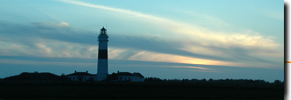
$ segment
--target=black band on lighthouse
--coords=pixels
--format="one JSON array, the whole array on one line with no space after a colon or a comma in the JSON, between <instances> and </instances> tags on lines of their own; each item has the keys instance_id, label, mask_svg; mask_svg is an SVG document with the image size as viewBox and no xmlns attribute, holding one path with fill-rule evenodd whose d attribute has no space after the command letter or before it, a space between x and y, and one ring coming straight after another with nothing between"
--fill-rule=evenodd
<instances>
[{"instance_id":1,"label":"black band on lighthouse","mask_svg":"<svg viewBox=\"0 0 291 100\"><path fill-rule=\"evenodd\" d=\"M98 55L98 59L108 59L108 55L106 54L108 54L107 51L108 50L99 50Z\"/></svg>"}]
</instances>

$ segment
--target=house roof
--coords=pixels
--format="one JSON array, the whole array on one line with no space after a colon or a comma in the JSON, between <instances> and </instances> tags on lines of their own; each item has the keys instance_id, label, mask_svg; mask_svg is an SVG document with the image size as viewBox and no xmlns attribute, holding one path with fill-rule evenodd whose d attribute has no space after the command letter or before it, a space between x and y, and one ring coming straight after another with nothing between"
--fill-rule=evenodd
<instances>
[{"instance_id":1,"label":"house roof","mask_svg":"<svg viewBox=\"0 0 291 100\"><path fill-rule=\"evenodd\" d=\"M74 73L66 75L69 76L93 76L97 74L92 74L85 72L76 72Z\"/></svg>"},{"instance_id":2,"label":"house roof","mask_svg":"<svg viewBox=\"0 0 291 100\"><path fill-rule=\"evenodd\" d=\"M128 72L120 72L116 74L119 76L132 76L132 74Z\"/></svg>"},{"instance_id":3,"label":"house roof","mask_svg":"<svg viewBox=\"0 0 291 100\"><path fill-rule=\"evenodd\" d=\"M133 73L133 75L143 78L145 77L139 73Z\"/></svg>"},{"instance_id":4,"label":"house roof","mask_svg":"<svg viewBox=\"0 0 291 100\"><path fill-rule=\"evenodd\" d=\"M134 73L124 72L120 72L118 73L114 73L109 76L115 75L114 76L116 75L117 76L137 76L141 78L144 78L144 76L139 73L135 72ZM69 76L97 76L97 74L91 74L87 72L76 72L74 73L66 75Z\"/></svg>"},{"instance_id":5,"label":"house roof","mask_svg":"<svg viewBox=\"0 0 291 100\"><path fill-rule=\"evenodd\" d=\"M120 72L115 74L118 76L137 76L141 78L144 78L144 76L139 73L136 72L132 74L133 73L125 72Z\"/></svg>"}]
</instances>

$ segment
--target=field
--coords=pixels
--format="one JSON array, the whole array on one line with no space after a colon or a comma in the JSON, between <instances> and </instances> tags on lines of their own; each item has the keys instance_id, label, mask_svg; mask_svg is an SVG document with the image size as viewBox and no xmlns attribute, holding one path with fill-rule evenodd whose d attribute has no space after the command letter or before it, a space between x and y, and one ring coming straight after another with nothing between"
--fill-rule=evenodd
<instances>
[{"instance_id":1,"label":"field","mask_svg":"<svg viewBox=\"0 0 291 100\"><path fill-rule=\"evenodd\" d=\"M279 87L271 85L248 85L248 86L240 84L222 84L214 83L216 84L206 83L173 83L159 82L161 83L151 82L136 83L130 82L68 82L57 82L45 81L41 84L37 81L17 81L2 81L0 84L0 99L151 99L155 98L172 99L284 99L284 86Z\"/></svg>"}]
</instances>

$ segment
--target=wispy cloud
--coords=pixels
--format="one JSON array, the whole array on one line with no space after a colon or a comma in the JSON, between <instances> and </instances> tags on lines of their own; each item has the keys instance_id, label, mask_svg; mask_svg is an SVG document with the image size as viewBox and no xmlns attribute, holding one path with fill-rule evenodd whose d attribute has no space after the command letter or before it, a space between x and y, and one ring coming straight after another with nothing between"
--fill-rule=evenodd
<instances>
[{"instance_id":1,"label":"wispy cloud","mask_svg":"<svg viewBox=\"0 0 291 100\"><path fill-rule=\"evenodd\" d=\"M126 14L138 16L142 18L145 18L145 20L150 20L153 22L160 22L155 24L163 24L161 25L156 25L162 28L164 26L165 30L170 30L175 33L173 34L178 34L182 37L187 35L186 39L195 39L204 40L203 42L209 43L211 41L219 42L219 43L228 45L229 44L245 46L269 47L276 48L279 44L275 43L273 40L268 37L265 37L256 32L254 32L250 30L245 30L241 32L231 32L233 33L225 32L218 32L212 31L209 29L197 26L197 25L186 23L174 21L170 19L165 18L152 15L130 10L111 7L88 3L75 0L60 0L60 1L77 5L80 5L90 7L107 10L113 11ZM227 24L221 20L219 21L220 25L222 23ZM213 19L218 20L213 17L207 16L211 19Z\"/></svg>"},{"instance_id":2,"label":"wispy cloud","mask_svg":"<svg viewBox=\"0 0 291 100\"><path fill-rule=\"evenodd\" d=\"M282 19L282 14L274 12L268 12L264 15L257 14L253 15L245 9L241 10L246 11L248 15L246 19L248 23L235 23L235 19L243 18L244 13L238 12L236 16L220 17L227 13L211 13L195 12L195 9L203 8L206 6L199 6L192 7L186 11L173 11L177 6L165 9L159 6L154 9L144 9L140 7L143 11L128 6L121 8L114 6L89 3L92 1L76 0L56 0L46 2L46 7L32 4L32 10L37 8L37 12L27 9L27 4L14 9L24 8L20 12L17 10L7 10L0 12L5 15L0 22L0 70L5 71L0 73L0 77L5 77L12 74L18 74L24 71L47 71L70 74L75 70L92 70L88 72L96 73L98 53L98 43L97 39L99 30L106 21L110 21L108 30L109 40L108 45L109 71L117 71L140 72L146 77L153 76L163 78L250 78L258 78L273 79L282 78L284 65L284 50L282 42L277 42L281 37L273 37L278 35L271 32L280 32L279 20L275 20L271 18ZM264 31L256 30L260 29L264 30L264 26L277 27ZM208 7L203 11L210 10L216 12L213 7ZM264 16L258 20L254 20L254 22L248 19L259 19L255 16ZM275 24L263 24L268 22L273 20ZM232 24L242 24L241 28ZM23 15L23 19L16 19ZM57 4L53 8L51 4ZM170 7L167 3L164 7ZM185 7L179 7L176 9L182 9ZM219 18L231 18L223 20ZM272 17L267 19L266 15ZM274 36L270 36L266 34L273 34ZM152 12L142 12L156 10ZM231 25L228 21L233 21ZM8 4L6 8L11 7ZM239 21L244 22L244 19ZM23 10L28 12L21 12Z\"/></svg>"},{"instance_id":3,"label":"wispy cloud","mask_svg":"<svg viewBox=\"0 0 291 100\"><path fill-rule=\"evenodd\" d=\"M90 67L90 66L94 67L96 64L97 63L93 63L92 61L92 63L84 62L86 63L82 62L84 63L80 62L59 62L45 61L41 61L25 60L18 60L12 59L14 60L10 59L0 59L0 63L5 64L23 65L50 65L57 66L55 65L60 66L77 66Z\"/></svg>"},{"instance_id":4,"label":"wispy cloud","mask_svg":"<svg viewBox=\"0 0 291 100\"><path fill-rule=\"evenodd\" d=\"M183 56L170 54L158 53L151 52L145 51L141 51L137 53L128 58L129 60L133 60L148 61L166 62L171 62L182 63L195 64L212 65L223 65L228 66L233 65L232 63L228 62L227 62L216 60L203 59L199 58Z\"/></svg>"},{"instance_id":5,"label":"wispy cloud","mask_svg":"<svg viewBox=\"0 0 291 100\"><path fill-rule=\"evenodd\" d=\"M129 10L117 8L104 6L95 4L88 3L75 0L58 0L60 1L73 4L85 6L90 7L102 9L113 11L124 13L138 16L152 19L161 20L168 21L170 20L166 19L158 17L152 15L146 14L140 12Z\"/></svg>"},{"instance_id":6,"label":"wispy cloud","mask_svg":"<svg viewBox=\"0 0 291 100\"><path fill-rule=\"evenodd\" d=\"M151 36L142 37L134 36L121 36L112 34L110 37L109 54L109 59L121 59L145 61L164 62L186 63L191 64L218 65L230 66L245 67L252 67L259 63L267 63L257 67L275 66L273 65L278 64L270 61L248 55L256 51L258 52L273 53L263 49L258 49L246 48L243 46L216 44L202 44L198 42L186 40L183 41L179 40L170 40L157 38L153 40ZM37 24L33 24L33 26L22 25L11 25L10 23L6 23L2 28L0 32L3 33L0 39L0 55L26 55L42 57L56 57L79 58L97 59L98 48L96 40L96 33L87 30L71 27L64 27L56 25L54 26L49 26ZM13 37L21 35L23 37L15 41ZM251 64L244 64L244 62L256 62ZM13 32L9 30L13 28ZM21 34L26 32L26 35Z\"/></svg>"},{"instance_id":7,"label":"wispy cloud","mask_svg":"<svg viewBox=\"0 0 291 100\"><path fill-rule=\"evenodd\" d=\"M52 22L41 22L43 23L37 22L39 23L31 23L34 24L38 26L51 27L67 27L70 25L68 23L64 22L62 22L59 24Z\"/></svg>"},{"instance_id":8,"label":"wispy cloud","mask_svg":"<svg viewBox=\"0 0 291 100\"><path fill-rule=\"evenodd\" d=\"M280 11L276 10L267 10L263 9L265 10L259 10L258 12L263 14L271 18L273 18L279 20L284 21L284 10Z\"/></svg>"},{"instance_id":9,"label":"wispy cloud","mask_svg":"<svg viewBox=\"0 0 291 100\"><path fill-rule=\"evenodd\" d=\"M234 32L225 32L221 31L217 32L192 24L174 21L169 19L135 11L99 5L73 0L60 0L60 1L72 4L101 9L108 10L135 16L142 18L151 22L157 22L152 24L158 26L163 29L168 31L171 33L147 32L146 31L144 36L120 36L111 34L110 39L111 39L109 47L109 59L122 59L146 61L170 62L196 64L233 66L248 67L256 65L255 63L251 65L245 64L243 62L248 62L267 63L267 66L274 66L279 62L271 63L271 65L269 60L255 56L268 56L282 58L283 51L278 51L278 49L281 45L273 41L273 36L263 36L256 32L249 30ZM2 38L2 42L0 41L3 46L1 54L20 55L18 54L26 55L45 56L49 57L90 58L96 58L97 54L96 37L96 33L75 27L69 26L69 24L65 22L58 24L52 22L38 23L32 23L34 26L24 26L11 24L7 25L0 23L3 29L1 33L9 33L13 32L16 35L22 36L27 39L12 41L11 34L1 34L8 38ZM218 20L212 17L209 17L209 19ZM172 35L174 36L170 38L164 38ZM218 23L224 23L221 19ZM229 26L229 23L224 25ZM28 38L35 38L32 40ZM16 51L15 48L19 48Z\"/></svg>"},{"instance_id":10,"label":"wispy cloud","mask_svg":"<svg viewBox=\"0 0 291 100\"><path fill-rule=\"evenodd\" d=\"M244 31L232 32L222 32L224 31L216 32L203 27L200 27L192 23L191 24L187 23L180 22L174 21L170 19L165 18L152 15L130 10L123 9L99 5L73 0L60 0L60 1L73 4L85 6L90 7L107 10L138 16L142 18L146 18L143 20L151 20L151 22L160 22L158 23L153 23L156 24L162 24L160 25L156 25L160 27L158 28L163 28L166 30L170 30L172 31L171 35L178 36L181 38L184 38L184 40L192 40L199 43L207 46L212 45L217 46L221 46L226 48L235 47L241 47L246 49L253 48L271 49L273 50L281 46L282 48L282 45L277 43L273 41L274 36L264 36L259 33L246 29ZM211 16L205 15L198 15L201 16L207 16L207 19L215 20L218 21L219 25L223 24L226 28L231 26L231 25L216 18ZM189 45L185 45L183 49L188 49ZM186 13L194 13L189 11ZM157 35L155 36L159 36L161 35ZM188 43L189 44L192 42Z\"/></svg>"}]
</instances>

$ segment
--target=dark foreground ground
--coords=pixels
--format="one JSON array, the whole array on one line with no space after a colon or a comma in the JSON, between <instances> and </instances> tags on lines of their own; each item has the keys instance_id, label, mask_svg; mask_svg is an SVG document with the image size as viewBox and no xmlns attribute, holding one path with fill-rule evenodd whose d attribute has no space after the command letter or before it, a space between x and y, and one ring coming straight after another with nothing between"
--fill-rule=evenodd
<instances>
[{"instance_id":1,"label":"dark foreground ground","mask_svg":"<svg viewBox=\"0 0 291 100\"><path fill-rule=\"evenodd\" d=\"M267 85L252 85L246 86L238 84L228 84L192 83L148 83L116 82L73 82L55 83L43 84L45 83L40 84L36 82L25 83L13 82L0 82L0 99L151 99L155 98L160 99L279 99L284 100L284 86L280 87Z\"/></svg>"}]
</instances>

